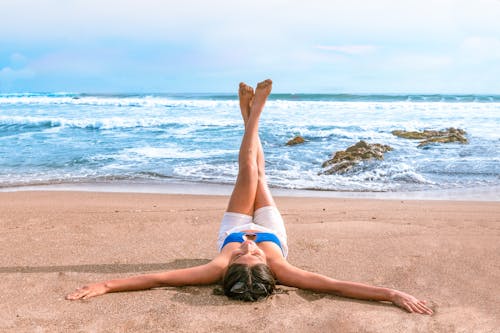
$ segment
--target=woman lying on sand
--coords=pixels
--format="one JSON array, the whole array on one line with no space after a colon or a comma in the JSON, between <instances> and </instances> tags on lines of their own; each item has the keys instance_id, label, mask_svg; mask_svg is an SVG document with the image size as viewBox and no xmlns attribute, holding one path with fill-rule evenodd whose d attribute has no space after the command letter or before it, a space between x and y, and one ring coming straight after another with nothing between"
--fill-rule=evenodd
<instances>
[{"instance_id":1,"label":"woman lying on sand","mask_svg":"<svg viewBox=\"0 0 500 333\"><path fill-rule=\"evenodd\" d=\"M358 283L336 280L323 275L303 270L292 265L286 259L288 250L287 237L283 220L272 197L266 182L264 155L258 132L259 119L272 87L272 80L265 80L257 85L255 93L251 87L241 82L239 89L240 106L245 126L239 154L239 171L235 186L226 211L222 219L217 243L220 253L209 263L195 267L102 282L82 287L65 297L71 300L84 299L112 292L139 290L168 286L209 285L222 281L224 294L231 298L249 301L254 301L272 294L278 281L283 285L359 299L378 301L388 301L410 312L425 314L433 314L432 310L426 306L426 302L400 291Z\"/></svg>"}]
</instances>

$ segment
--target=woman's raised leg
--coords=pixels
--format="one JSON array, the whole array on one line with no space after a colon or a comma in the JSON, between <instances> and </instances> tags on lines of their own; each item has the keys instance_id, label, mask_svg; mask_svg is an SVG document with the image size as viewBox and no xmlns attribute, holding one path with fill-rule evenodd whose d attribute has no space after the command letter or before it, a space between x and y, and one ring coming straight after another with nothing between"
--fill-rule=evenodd
<instances>
[{"instance_id":1,"label":"woman's raised leg","mask_svg":"<svg viewBox=\"0 0 500 333\"><path fill-rule=\"evenodd\" d=\"M227 211L249 215L253 215L258 186L259 186L259 170L258 163L259 149L262 150L258 133L258 128L260 116L272 87L272 80L266 80L258 84L255 94L254 96L252 88L243 83L240 84L239 92L240 98L240 106L247 105L251 103L250 112L244 112L244 108L242 108L242 113L245 123L245 132L243 136L239 154L239 171L235 186L228 205Z\"/></svg>"},{"instance_id":2,"label":"woman's raised leg","mask_svg":"<svg viewBox=\"0 0 500 333\"><path fill-rule=\"evenodd\" d=\"M282 245L285 256L288 252L287 241L287 235L286 230L282 216L277 208L267 184L265 169L265 162L264 153L260 139L261 138L257 138L258 142L257 162L258 178L257 187L253 207L253 222L274 231L274 232L279 238ZM251 105L240 99L240 106L245 123L248 121ZM258 85L257 90L258 92L259 87Z\"/></svg>"},{"instance_id":3,"label":"woman's raised leg","mask_svg":"<svg viewBox=\"0 0 500 333\"><path fill-rule=\"evenodd\" d=\"M259 151L257 155L258 177L258 181L256 194L254 204L254 211L260 208L267 206L276 206L276 205L269 189L267 182L265 171L265 160L262 145L259 138Z\"/></svg>"}]
</instances>

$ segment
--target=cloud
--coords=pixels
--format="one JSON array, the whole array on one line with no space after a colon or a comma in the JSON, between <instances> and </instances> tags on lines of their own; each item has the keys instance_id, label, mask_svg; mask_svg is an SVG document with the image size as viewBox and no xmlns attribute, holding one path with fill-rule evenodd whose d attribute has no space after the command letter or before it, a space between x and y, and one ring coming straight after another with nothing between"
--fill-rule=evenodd
<instances>
[{"instance_id":1,"label":"cloud","mask_svg":"<svg viewBox=\"0 0 500 333\"><path fill-rule=\"evenodd\" d=\"M325 45L319 45L315 48L322 50L337 52L345 54L354 55L363 55L367 54L372 53L377 49L377 47L372 45L329 45L331 46Z\"/></svg>"},{"instance_id":2,"label":"cloud","mask_svg":"<svg viewBox=\"0 0 500 333\"><path fill-rule=\"evenodd\" d=\"M397 69L414 70L433 70L443 68L449 66L453 64L453 58L447 55L432 54L414 53L409 53L407 54L401 54L395 55L388 60L387 66Z\"/></svg>"},{"instance_id":3,"label":"cloud","mask_svg":"<svg viewBox=\"0 0 500 333\"><path fill-rule=\"evenodd\" d=\"M15 52L10 55L9 60L10 60L10 64L0 69L0 79L2 83L15 81L21 79L29 79L34 77L35 73L32 69L27 66L28 60L24 55L18 52Z\"/></svg>"},{"instance_id":4,"label":"cloud","mask_svg":"<svg viewBox=\"0 0 500 333\"><path fill-rule=\"evenodd\" d=\"M3 67L0 71L0 80L10 81L20 79L26 79L33 78L35 75L34 71L28 68L17 69L13 69L13 68L6 66L8 67Z\"/></svg>"},{"instance_id":5,"label":"cloud","mask_svg":"<svg viewBox=\"0 0 500 333\"><path fill-rule=\"evenodd\" d=\"M466 62L480 63L486 61L496 60L500 60L500 39L492 37L473 36L467 38L462 41L460 48L461 55Z\"/></svg>"},{"instance_id":6,"label":"cloud","mask_svg":"<svg viewBox=\"0 0 500 333\"><path fill-rule=\"evenodd\" d=\"M254 38L264 37L263 32L278 34L293 32L294 39L321 36L329 37L335 36L337 40L351 40L352 35L361 38L400 37L434 39L456 33L464 25L469 29L492 31L493 35L500 30L497 23L499 3L488 0L409 0L405 1L389 0L368 1L364 0L317 0L311 1L289 0L255 0L248 2L225 0L202 1L196 0L172 1L150 0L44 0L18 0L14 1L0 1L0 38L17 40L21 38L48 40L91 38L103 36L119 36L136 39L173 40L187 36L194 38L204 35L206 30L217 34L240 29L258 30Z\"/></svg>"},{"instance_id":7,"label":"cloud","mask_svg":"<svg viewBox=\"0 0 500 333\"><path fill-rule=\"evenodd\" d=\"M24 66L27 62L28 61L27 57L20 53L16 52L11 54L10 59L11 64L16 67L20 67Z\"/></svg>"},{"instance_id":8,"label":"cloud","mask_svg":"<svg viewBox=\"0 0 500 333\"><path fill-rule=\"evenodd\" d=\"M268 76L285 78L291 90L299 91L335 87L368 91L403 86L406 76L411 83L420 75L441 75L444 82L450 82L455 72L484 72L481 61L486 62L489 69L500 68L500 23L500 0L381 0L377 1L355 0L254 0L250 2L185 0L181 1L165 0L29 0L0 1L0 38L4 63L0 63L0 79L12 81L11 89L29 89L28 84L33 80L41 90L61 89L88 90L127 90L224 91L233 81L261 79ZM484 83L484 89L496 91L500 86ZM428 81L425 88L432 90L432 82ZM464 87L472 81L464 77Z\"/></svg>"}]
</instances>

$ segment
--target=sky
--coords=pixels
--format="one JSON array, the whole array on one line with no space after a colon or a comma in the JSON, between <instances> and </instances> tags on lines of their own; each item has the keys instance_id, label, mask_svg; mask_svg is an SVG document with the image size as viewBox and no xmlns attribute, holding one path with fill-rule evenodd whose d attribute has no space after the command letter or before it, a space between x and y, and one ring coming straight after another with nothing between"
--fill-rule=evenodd
<instances>
[{"instance_id":1,"label":"sky","mask_svg":"<svg viewBox=\"0 0 500 333\"><path fill-rule=\"evenodd\" d=\"M274 79L273 91L285 93L431 93L500 94L500 0L287 0L259 0L247 1L225 0L198 1L188 0L0 0L0 93L17 92L149 93L214 92L233 93L241 80L253 85L266 78Z\"/></svg>"}]
</instances>

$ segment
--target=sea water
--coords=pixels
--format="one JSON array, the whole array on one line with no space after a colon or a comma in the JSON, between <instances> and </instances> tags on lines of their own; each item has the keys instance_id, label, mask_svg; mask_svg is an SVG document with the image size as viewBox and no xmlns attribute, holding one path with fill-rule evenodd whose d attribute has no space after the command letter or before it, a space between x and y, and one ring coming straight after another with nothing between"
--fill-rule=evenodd
<instances>
[{"instance_id":1,"label":"sea water","mask_svg":"<svg viewBox=\"0 0 500 333\"><path fill-rule=\"evenodd\" d=\"M334 191L362 191L366 192L450 189L464 189L474 187L498 187L500 183L500 95L377 95L271 94L261 118L260 135L266 158L266 169L269 185L274 188ZM238 171L237 159L243 128L237 94L145 94L97 95L70 93L17 94L0 94L0 187L64 183L121 182L164 183L175 182L233 184ZM383 161L362 162L350 172L340 175L321 175L322 163L339 150L343 150L361 140L389 145L395 149L386 153ZM469 143L432 144L423 148L417 148L419 141L395 137L390 132L394 130L441 130L450 127L465 129ZM286 142L297 135L304 136L306 143L287 147Z\"/></svg>"}]
</instances>

